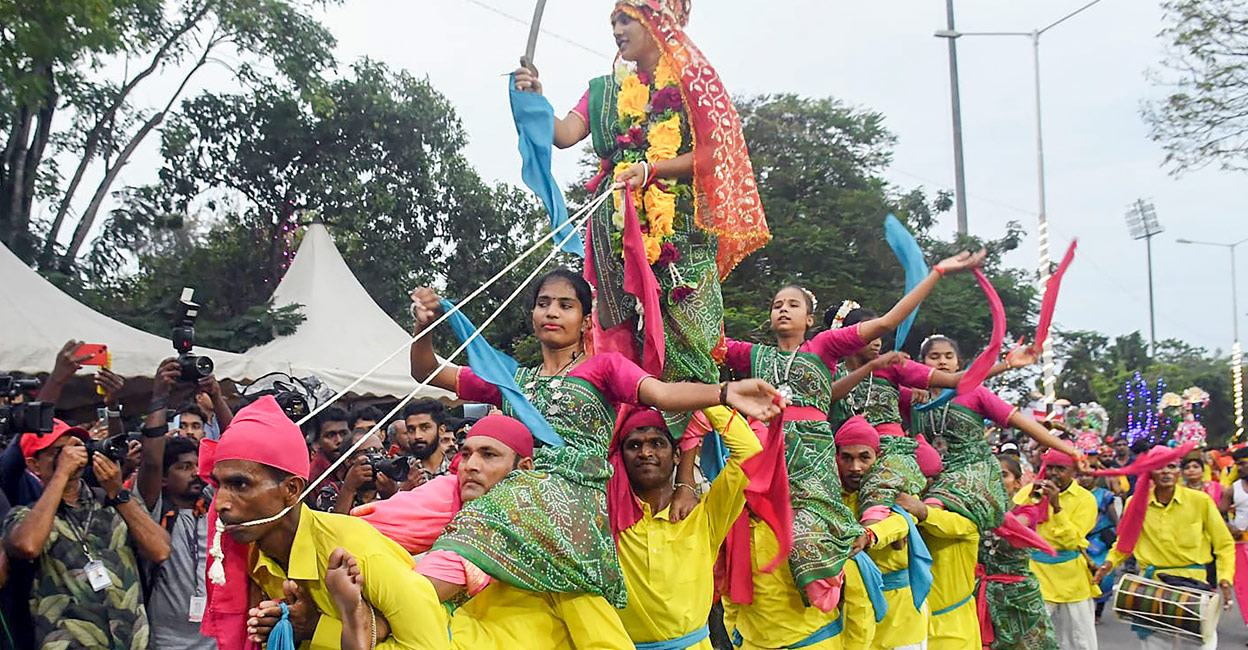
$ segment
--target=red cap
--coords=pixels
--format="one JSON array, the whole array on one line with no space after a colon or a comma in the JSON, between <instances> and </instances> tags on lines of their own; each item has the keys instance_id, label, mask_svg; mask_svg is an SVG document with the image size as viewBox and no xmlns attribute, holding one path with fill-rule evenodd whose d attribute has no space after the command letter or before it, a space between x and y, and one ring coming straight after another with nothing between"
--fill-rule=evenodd
<instances>
[{"instance_id":1,"label":"red cap","mask_svg":"<svg viewBox=\"0 0 1248 650\"><path fill-rule=\"evenodd\" d=\"M81 427L71 426L59 419L54 419L52 431L46 434L34 433L26 433L21 436L20 447L24 458L31 458L38 452L51 446L60 438L65 435L75 435L85 442L89 440L89 432Z\"/></svg>"},{"instance_id":2,"label":"red cap","mask_svg":"<svg viewBox=\"0 0 1248 650\"><path fill-rule=\"evenodd\" d=\"M472 425L464 439L482 436L496 440L511 449L522 458L532 457L534 445L532 434L523 423L514 418L503 415L496 414L484 417Z\"/></svg>"},{"instance_id":3,"label":"red cap","mask_svg":"<svg viewBox=\"0 0 1248 650\"><path fill-rule=\"evenodd\" d=\"M657 410L650 408L644 408L640 409L633 409L627 416L619 428L621 434L625 437L633 431L644 428L656 428L670 434L669 428L662 414Z\"/></svg>"},{"instance_id":4,"label":"red cap","mask_svg":"<svg viewBox=\"0 0 1248 650\"><path fill-rule=\"evenodd\" d=\"M839 429L835 435L835 443L837 447L841 447L853 445L864 445L870 447L878 454L880 449L880 435L862 416L855 415L847 420Z\"/></svg>"},{"instance_id":5,"label":"red cap","mask_svg":"<svg viewBox=\"0 0 1248 650\"><path fill-rule=\"evenodd\" d=\"M1055 449L1050 449L1043 454L1042 459L1043 464L1051 466L1072 467L1076 466L1075 459L1070 455Z\"/></svg>"},{"instance_id":6,"label":"red cap","mask_svg":"<svg viewBox=\"0 0 1248 650\"><path fill-rule=\"evenodd\" d=\"M272 395L263 397L242 409L235 415L221 437L216 450L214 462L226 460L248 460L275 468L308 480L310 472L310 461L307 444L298 426L290 420Z\"/></svg>"}]
</instances>

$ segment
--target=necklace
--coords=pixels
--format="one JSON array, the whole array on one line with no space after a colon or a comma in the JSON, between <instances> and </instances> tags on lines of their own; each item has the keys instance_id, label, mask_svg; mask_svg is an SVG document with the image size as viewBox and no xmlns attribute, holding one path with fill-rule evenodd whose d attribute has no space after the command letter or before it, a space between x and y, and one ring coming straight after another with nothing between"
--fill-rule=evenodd
<instances>
[{"instance_id":1,"label":"necklace","mask_svg":"<svg viewBox=\"0 0 1248 650\"><path fill-rule=\"evenodd\" d=\"M566 364L546 381L540 381L545 379L535 369L533 378L525 384L526 397L532 402L538 392L544 392L548 388L552 391L549 396L546 414L552 416L557 415L561 410L559 402L563 400L565 395L562 391L563 383L573 364L582 356L583 352L578 350Z\"/></svg>"},{"instance_id":2,"label":"necklace","mask_svg":"<svg viewBox=\"0 0 1248 650\"><path fill-rule=\"evenodd\" d=\"M774 377L776 377L780 384L777 389L781 396L786 402L791 401L794 395L793 389L789 384L790 373L794 361L799 352L795 349L790 355L785 367L783 378L780 377L778 370L778 360L779 354L773 359L772 366L772 372ZM776 351L780 352L778 347Z\"/></svg>"},{"instance_id":3,"label":"necklace","mask_svg":"<svg viewBox=\"0 0 1248 650\"><path fill-rule=\"evenodd\" d=\"M866 394L861 407L858 406L855 396L861 384L854 387L847 396L852 412L857 415L863 414L869 406L871 402L871 397L874 386L873 376L869 376L864 380L867 385Z\"/></svg>"}]
</instances>

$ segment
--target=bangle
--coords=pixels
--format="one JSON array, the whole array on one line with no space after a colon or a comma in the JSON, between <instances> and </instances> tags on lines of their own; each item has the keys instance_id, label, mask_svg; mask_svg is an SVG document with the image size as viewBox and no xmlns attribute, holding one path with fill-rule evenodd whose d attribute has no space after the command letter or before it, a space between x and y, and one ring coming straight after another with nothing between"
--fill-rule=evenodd
<instances>
[{"instance_id":1,"label":"bangle","mask_svg":"<svg viewBox=\"0 0 1248 650\"><path fill-rule=\"evenodd\" d=\"M932 268L934 269L933 270L941 276L943 276L946 274L946 270L941 267L937 266Z\"/></svg>"},{"instance_id":2,"label":"bangle","mask_svg":"<svg viewBox=\"0 0 1248 650\"><path fill-rule=\"evenodd\" d=\"M719 397L719 405L723 406L727 406L727 400L728 382L722 382L720 386Z\"/></svg>"},{"instance_id":3,"label":"bangle","mask_svg":"<svg viewBox=\"0 0 1248 650\"><path fill-rule=\"evenodd\" d=\"M674 484L674 489L678 489L682 487L687 488L692 492L696 498L699 494L698 490L693 486L689 484L678 482Z\"/></svg>"},{"instance_id":4,"label":"bangle","mask_svg":"<svg viewBox=\"0 0 1248 650\"><path fill-rule=\"evenodd\" d=\"M371 622L371 637L370 650L375 650L377 646L377 630L375 609L371 605L366 602L365 604L369 607Z\"/></svg>"}]
</instances>

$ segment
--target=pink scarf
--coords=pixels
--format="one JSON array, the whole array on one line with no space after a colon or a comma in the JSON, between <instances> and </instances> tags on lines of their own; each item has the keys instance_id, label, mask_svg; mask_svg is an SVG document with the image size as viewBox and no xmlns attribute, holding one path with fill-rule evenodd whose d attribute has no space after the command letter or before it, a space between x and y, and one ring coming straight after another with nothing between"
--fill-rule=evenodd
<instances>
[{"instance_id":1,"label":"pink scarf","mask_svg":"<svg viewBox=\"0 0 1248 650\"><path fill-rule=\"evenodd\" d=\"M999 357L1004 338L1006 323L1006 318L1004 308L1000 298L992 284L980 269L976 268L974 274L988 301L993 322L992 336L989 344L981 353L967 370L957 386L957 394L966 394L980 386Z\"/></svg>"},{"instance_id":2,"label":"pink scarf","mask_svg":"<svg viewBox=\"0 0 1248 650\"><path fill-rule=\"evenodd\" d=\"M1152 490L1151 473L1177 461L1197 446L1193 441L1176 448L1161 446L1154 447L1126 467L1094 471L1094 475L1105 476L1130 475L1138 476L1134 494L1119 520L1116 549L1125 555L1131 555L1141 533Z\"/></svg>"},{"instance_id":3,"label":"pink scarf","mask_svg":"<svg viewBox=\"0 0 1248 650\"><path fill-rule=\"evenodd\" d=\"M1047 282L1038 321L1034 345L1035 349L1040 350L1047 339L1055 309L1056 302L1061 282L1065 272L1073 260L1077 241L1072 241L1056 271L1051 275Z\"/></svg>"}]
</instances>

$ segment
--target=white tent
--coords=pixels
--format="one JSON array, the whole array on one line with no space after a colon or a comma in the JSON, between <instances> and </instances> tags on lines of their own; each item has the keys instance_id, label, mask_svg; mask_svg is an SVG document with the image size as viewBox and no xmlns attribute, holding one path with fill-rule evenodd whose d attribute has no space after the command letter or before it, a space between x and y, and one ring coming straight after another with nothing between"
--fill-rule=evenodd
<instances>
[{"instance_id":1,"label":"white tent","mask_svg":"<svg viewBox=\"0 0 1248 650\"><path fill-rule=\"evenodd\" d=\"M358 395L404 397L418 384L410 375L409 355L405 347L411 336L383 311L360 284L342 258L324 224L314 223L307 228L295 258L274 293L274 306L301 304L305 320L294 333L248 351L247 362L265 368L275 367L296 377L315 375L336 391L343 389L391 353L403 349L351 391ZM417 397L454 398L449 392L427 387Z\"/></svg>"},{"instance_id":2,"label":"white tent","mask_svg":"<svg viewBox=\"0 0 1248 650\"><path fill-rule=\"evenodd\" d=\"M0 370L33 373L51 372L57 353L68 340L75 339L90 343L107 345L112 358L112 369L124 377L151 377L162 360L176 354L169 339L148 333L105 316L67 295L26 265L6 247L0 245ZM210 356L216 364L216 376L220 379L242 379L245 366L241 355L197 347L196 353Z\"/></svg>"}]
</instances>

